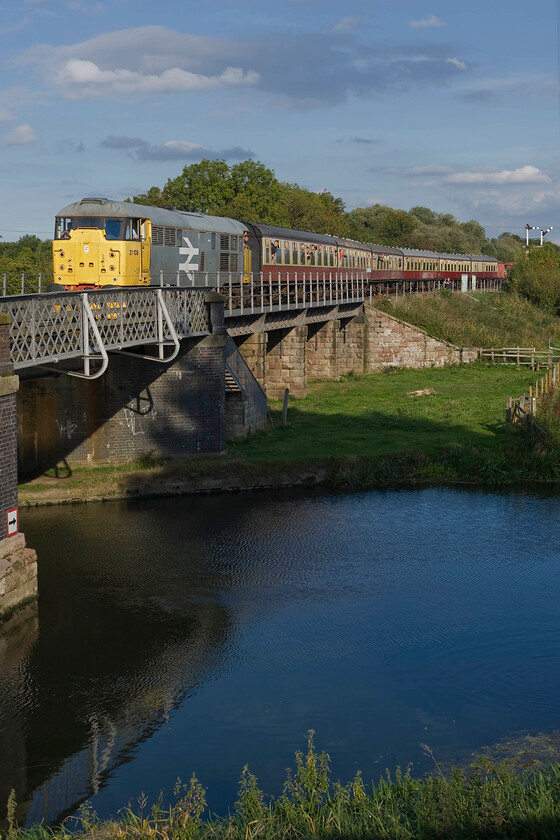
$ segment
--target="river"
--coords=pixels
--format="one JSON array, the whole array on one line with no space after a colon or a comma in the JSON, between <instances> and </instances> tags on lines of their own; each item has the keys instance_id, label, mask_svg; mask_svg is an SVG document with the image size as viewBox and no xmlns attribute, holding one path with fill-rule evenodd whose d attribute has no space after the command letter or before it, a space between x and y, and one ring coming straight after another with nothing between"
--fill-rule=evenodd
<instances>
[{"instance_id":1,"label":"river","mask_svg":"<svg viewBox=\"0 0 560 840\"><path fill-rule=\"evenodd\" d=\"M186 782L194 772L207 789L210 809L224 814L235 800L240 772L247 763L267 793L278 794L295 751L306 747L306 731L314 728L317 748L331 754L334 777L347 782L359 768L367 781L411 762L417 775L430 766L421 744L427 744L440 761L460 760L490 744L524 733L560 730L560 496L545 492L425 488L338 494L292 491L40 508L21 512L22 527L39 557L40 602L16 631L0 637L0 796L15 786L22 820L51 822L75 811L86 797L103 819L144 793L152 803L161 791L168 802L178 776Z\"/></svg>"}]
</instances>

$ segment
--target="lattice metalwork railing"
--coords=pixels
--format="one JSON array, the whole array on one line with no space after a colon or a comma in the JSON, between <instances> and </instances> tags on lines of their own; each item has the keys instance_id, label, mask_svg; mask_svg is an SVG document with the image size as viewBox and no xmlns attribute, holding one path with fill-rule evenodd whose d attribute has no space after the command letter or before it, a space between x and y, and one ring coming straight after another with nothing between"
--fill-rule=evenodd
<instances>
[{"instance_id":1,"label":"lattice metalwork railing","mask_svg":"<svg viewBox=\"0 0 560 840\"><path fill-rule=\"evenodd\" d=\"M130 290L118 290L53 294L38 296L24 295L0 300L0 310L11 316L11 352L15 370L38 365L52 365L69 359L84 358L85 374L89 376L89 360L96 359L106 360L106 352L153 344L160 346L159 359L164 360L163 345L176 344L180 338L207 334L210 330L205 302L205 289L169 289L149 288Z\"/></svg>"}]
</instances>

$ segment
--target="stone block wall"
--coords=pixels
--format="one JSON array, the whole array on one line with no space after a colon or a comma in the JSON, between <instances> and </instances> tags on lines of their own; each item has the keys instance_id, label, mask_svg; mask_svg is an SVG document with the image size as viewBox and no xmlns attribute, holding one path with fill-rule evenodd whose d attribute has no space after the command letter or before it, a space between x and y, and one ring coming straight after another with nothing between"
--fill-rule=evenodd
<instances>
[{"instance_id":1,"label":"stone block wall","mask_svg":"<svg viewBox=\"0 0 560 840\"><path fill-rule=\"evenodd\" d=\"M282 399L285 389L289 387L291 395L299 397L305 396L307 389L307 371L306 356L307 334L308 329L306 325L285 329L269 332L266 357L265 388L267 399Z\"/></svg>"},{"instance_id":2,"label":"stone block wall","mask_svg":"<svg viewBox=\"0 0 560 840\"><path fill-rule=\"evenodd\" d=\"M19 533L13 536L0 541L0 618L22 603L37 595L37 556L35 551L26 547L24 533Z\"/></svg>"},{"instance_id":3,"label":"stone block wall","mask_svg":"<svg viewBox=\"0 0 560 840\"><path fill-rule=\"evenodd\" d=\"M446 342L435 339L419 328L366 305L365 310L366 340L364 371L369 372L378 371L388 367L403 367L420 368L472 361L478 357L478 350L474 348L459 348Z\"/></svg>"},{"instance_id":4,"label":"stone block wall","mask_svg":"<svg viewBox=\"0 0 560 840\"><path fill-rule=\"evenodd\" d=\"M225 449L225 346L226 334L184 341L178 357L168 366L128 356L112 356L109 370L98 380L89 381L62 375L22 383L18 403L20 473L24 476L34 475L67 460L68 464L117 462L148 455L167 457L184 454L219 453Z\"/></svg>"},{"instance_id":5,"label":"stone block wall","mask_svg":"<svg viewBox=\"0 0 560 840\"><path fill-rule=\"evenodd\" d=\"M263 389L266 383L266 358L268 339L268 333L262 332L240 337L237 341L239 350L249 368Z\"/></svg>"},{"instance_id":6,"label":"stone block wall","mask_svg":"<svg viewBox=\"0 0 560 840\"><path fill-rule=\"evenodd\" d=\"M245 439L251 433L263 427L261 419L258 415L254 404L241 392L228 392L226 395L225 423L226 429L226 440L231 441L237 441Z\"/></svg>"}]
</instances>

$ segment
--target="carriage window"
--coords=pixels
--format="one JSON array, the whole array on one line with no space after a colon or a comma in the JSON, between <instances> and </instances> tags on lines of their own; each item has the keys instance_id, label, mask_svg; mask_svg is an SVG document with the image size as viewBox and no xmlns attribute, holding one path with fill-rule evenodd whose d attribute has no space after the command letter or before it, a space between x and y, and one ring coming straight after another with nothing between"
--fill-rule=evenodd
<instances>
[{"instance_id":1,"label":"carriage window","mask_svg":"<svg viewBox=\"0 0 560 840\"><path fill-rule=\"evenodd\" d=\"M180 246L182 245L182 232L181 230L177 230L177 245Z\"/></svg>"},{"instance_id":2,"label":"carriage window","mask_svg":"<svg viewBox=\"0 0 560 840\"><path fill-rule=\"evenodd\" d=\"M292 246L292 263L293 265L297 265L299 261L298 253L299 253L296 247L296 246L295 242Z\"/></svg>"},{"instance_id":3,"label":"carriage window","mask_svg":"<svg viewBox=\"0 0 560 840\"><path fill-rule=\"evenodd\" d=\"M290 263L290 251L288 247L284 247L284 264L289 265Z\"/></svg>"}]
</instances>

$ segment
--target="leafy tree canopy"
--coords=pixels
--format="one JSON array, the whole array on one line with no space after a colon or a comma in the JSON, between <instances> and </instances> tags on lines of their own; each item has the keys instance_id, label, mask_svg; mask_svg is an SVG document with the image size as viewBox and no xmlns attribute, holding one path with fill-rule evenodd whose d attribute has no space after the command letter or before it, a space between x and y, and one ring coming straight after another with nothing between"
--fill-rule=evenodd
<instances>
[{"instance_id":1,"label":"leafy tree canopy","mask_svg":"<svg viewBox=\"0 0 560 840\"><path fill-rule=\"evenodd\" d=\"M144 194L135 196L132 200L136 203L219 216L224 216L306 230L344 234L348 230L343 201L327 192L318 194L293 184L279 182L274 173L260 162L249 160L230 166L223 160L211 160L205 159L198 163L186 166L178 177L168 180L163 188L152 187Z\"/></svg>"},{"instance_id":2,"label":"leafy tree canopy","mask_svg":"<svg viewBox=\"0 0 560 840\"><path fill-rule=\"evenodd\" d=\"M24 235L15 242L0 242L0 274L18 274L22 273L37 274L52 274L53 269L52 262L52 240L42 240L33 235Z\"/></svg>"}]
</instances>

